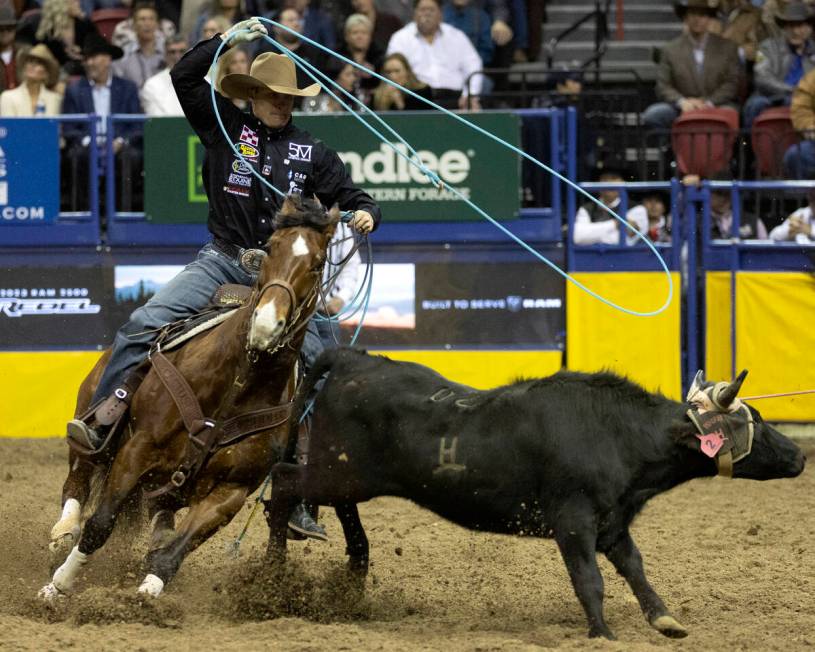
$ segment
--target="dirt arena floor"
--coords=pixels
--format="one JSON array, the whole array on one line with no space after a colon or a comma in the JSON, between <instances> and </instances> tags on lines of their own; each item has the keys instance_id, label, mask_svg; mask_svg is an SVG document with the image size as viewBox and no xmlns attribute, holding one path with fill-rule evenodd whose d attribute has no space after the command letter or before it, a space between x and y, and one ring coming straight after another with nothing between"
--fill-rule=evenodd
<instances>
[{"instance_id":1,"label":"dirt arena floor","mask_svg":"<svg viewBox=\"0 0 815 652\"><path fill-rule=\"evenodd\" d=\"M338 584L339 567L344 561L340 527L332 512L322 516L331 538L329 544L291 544L292 569L284 579L272 578L260 561L267 531L262 517L252 523L239 559L227 558L224 548L246 522L248 508L225 530L189 557L164 595L158 600L136 598L143 539L121 536L97 553L76 594L53 610L43 608L32 597L49 578L48 532L59 511L59 492L66 468L64 443L58 440L0 440L0 650L276 650L598 650L801 650L815 647L815 439L803 441L811 464L799 479L760 483L717 479L695 481L651 501L633 527L651 580L677 619L690 630L687 639L667 640L648 627L630 591L604 559L600 565L606 580L606 616L618 642L587 640L585 620L554 542L470 533L400 499L378 499L360 508L371 541L373 566L365 594L355 594Z\"/></svg>"}]
</instances>

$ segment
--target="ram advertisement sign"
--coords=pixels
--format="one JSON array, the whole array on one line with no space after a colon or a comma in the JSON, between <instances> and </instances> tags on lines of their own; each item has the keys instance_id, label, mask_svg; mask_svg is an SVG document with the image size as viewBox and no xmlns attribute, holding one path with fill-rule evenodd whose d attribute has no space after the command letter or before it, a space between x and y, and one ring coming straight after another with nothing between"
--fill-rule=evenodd
<instances>
[{"instance_id":1,"label":"ram advertisement sign","mask_svg":"<svg viewBox=\"0 0 815 652\"><path fill-rule=\"evenodd\" d=\"M363 188L380 204L385 221L415 221L419 222L477 220L483 219L455 193L472 201L495 219L506 220L515 217L520 207L520 163L518 155L488 137L447 116L436 114L399 114L382 118L413 148L425 167L441 177L448 187L439 188L412 162L408 147L372 120L367 121L389 137L389 143L383 142L355 118L349 115L295 116L296 124L324 142L338 153L356 184ZM207 213L207 200L201 178L204 149L183 118L153 118L145 125L145 212L150 221L177 223L205 222ZM489 133L517 147L520 142L520 119L509 113L480 113L465 116L467 120ZM248 174L245 179L253 184L261 182Z\"/></svg>"}]
</instances>

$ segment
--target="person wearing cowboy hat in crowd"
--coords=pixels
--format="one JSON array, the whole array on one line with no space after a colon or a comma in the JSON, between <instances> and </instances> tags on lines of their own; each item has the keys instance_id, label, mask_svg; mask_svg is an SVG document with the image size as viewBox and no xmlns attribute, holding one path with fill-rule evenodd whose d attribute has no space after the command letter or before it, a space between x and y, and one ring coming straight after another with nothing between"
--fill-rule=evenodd
<instances>
[{"instance_id":1,"label":"person wearing cowboy hat in crowd","mask_svg":"<svg viewBox=\"0 0 815 652\"><path fill-rule=\"evenodd\" d=\"M101 151L108 137L112 137L117 166L129 165L129 169L140 169L141 152L139 145L139 134L140 126L132 123L116 123L115 134L107 134L107 117L112 114L133 114L142 113L137 87L133 82L115 76L112 71L112 61L122 57L122 50L108 42L99 34L91 34L86 39L82 54L85 71L85 75L68 86L63 101L62 114L95 114L99 117L96 125L97 145ZM92 146L87 123L76 123L66 122L63 126L63 134L66 144L63 154L64 159L62 169L71 171L62 175L63 186L62 199L67 210L79 210L87 208L78 206L87 197L89 147ZM142 175L133 175L132 189L134 195L138 194ZM100 162L104 165L105 157L101 155Z\"/></svg>"},{"instance_id":2,"label":"person wearing cowboy hat in crowd","mask_svg":"<svg viewBox=\"0 0 815 652\"><path fill-rule=\"evenodd\" d=\"M2 67L0 67L0 92L17 87L17 54L16 35L17 19L10 3L2 3L0 7L0 58L2 58Z\"/></svg>"},{"instance_id":3,"label":"person wearing cowboy hat in crowd","mask_svg":"<svg viewBox=\"0 0 815 652\"><path fill-rule=\"evenodd\" d=\"M661 52L656 89L659 102L648 107L643 115L643 123L647 129L669 130L674 120L682 113L711 106L737 108L741 69L736 44L709 31L710 24L716 17L719 7L719 0L681 0L675 4L676 13L684 23L683 34L665 45Z\"/></svg>"},{"instance_id":4,"label":"person wearing cowboy hat in crowd","mask_svg":"<svg viewBox=\"0 0 815 652\"><path fill-rule=\"evenodd\" d=\"M20 56L23 81L17 88L0 92L0 116L7 117L59 116L62 99L61 95L49 89L55 86L59 78L59 64L45 44L38 44Z\"/></svg>"},{"instance_id":5,"label":"person wearing cowboy hat in crowd","mask_svg":"<svg viewBox=\"0 0 815 652\"><path fill-rule=\"evenodd\" d=\"M239 23L223 34L198 43L171 69L171 78L185 114L204 147L203 183L209 202L208 227L214 238L184 270L161 289L144 306L135 310L115 337L109 361L91 402L103 401L114 408L122 391L133 392L127 385L128 374L146 357L156 328L198 312L208 304L215 290L224 283L254 284L262 258L260 253L272 233L273 216L282 207L282 198L244 169L248 164L281 192L314 195L327 207L338 204L340 210L354 210L352 227L362 235L371 232L381 219L380 209L370 196L354 184L337 153L291 122L294 98L317 96L321 87L316 83L301 89L297 83L294 63L284 55L264 52L255 59L248 74L230 73L220 81L221 92L215 94L218 113L229 137L224 139L211 98L211 87L205 79L219 46L225 41L227 47L258 40L268 32L256 17ZM290 525L298 534L325 540L325 534L304 505L296 507ZM99 445L103 435L83 420L69 422L68 436L91 448ZM302 350L307 367L323 349L313 320L308 326ZM232 103L233 98L250 101L250 113L244 113ZM238 143L247 157L244 162L237 158L231 144Z\"/></svg>"},{"instance_id":6,"label":"person wearing cowboy hat in crowd","mask_svg":"<svg viewBox=\"0 0 815 652\"><path fill-rule=\"evenodd\" d=\"M749 128L757 116L768 107L790 104L793 91L800 81L810 70L815 69L815 42L812 38L812 12L805 2L792 1L775 15L776 22L783 31L783 36L767 39L760 43L754 68L754 78L755 92L746 102L743 112L744 125Z\"/></svg>"}]
</instances>

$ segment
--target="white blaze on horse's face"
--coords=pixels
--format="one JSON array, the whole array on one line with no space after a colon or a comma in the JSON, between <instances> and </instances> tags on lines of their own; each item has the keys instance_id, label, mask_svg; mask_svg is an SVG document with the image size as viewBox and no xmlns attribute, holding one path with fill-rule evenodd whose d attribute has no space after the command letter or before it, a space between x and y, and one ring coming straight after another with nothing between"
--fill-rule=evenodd
<instances>
[{"instance_id":1,"label":"white blaze on horse's face","mask_svg":"<svg viewBox=\"0 0 815 652\"><path fill-rule=\"evenodd\" d=\"M249 334L249 347L255 350L260 351L272 349L282 335L286 327L287 314L291 309L287 302L270 292L268 292L269 300L265 303L261 300L254 313ZM302 234L298 234L296 238L292 241L290 247L291 256L296 259L312 255L312 251L307 240Z\"/></svg>"}]
</instances>

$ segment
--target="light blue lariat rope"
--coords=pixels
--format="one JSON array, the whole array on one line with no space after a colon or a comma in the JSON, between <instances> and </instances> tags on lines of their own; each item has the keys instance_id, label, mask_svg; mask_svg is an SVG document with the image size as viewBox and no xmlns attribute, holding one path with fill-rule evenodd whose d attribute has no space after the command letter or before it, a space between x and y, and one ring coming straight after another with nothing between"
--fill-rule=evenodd
<instances>
[{"instance_id":1,"label":"light blue lariat rope","mask_svg":"<svg viewBox=\"0 0 815 652\"><path fill-rule=\"evenodd\" d=\"M336 101L397 154L416 167L437 187L447 189L511 239L572 284L603 303L624 313L636 316L654 316L666 310L673 298L673 280L664 260L649 239L637 229L629 227L627 221L582 188L550 167L518 148L458 115L398 84L279 23L263 17L256 17L260 21L279 28L297 36L304 41L404 92L466 125L530 161L573 188L604 210L619 222L631 230L656 256L668 280L668 295L660 309L645 312L632 310L619 305L601 296L575 279L491 217L461 193L441 180L438 175L424 166L415 150L374 112L328 77L286 47L266 35L264 39L295 62ZM321 77L359 105L363 111L374 118L411 152L410 158L363 119L361 115L354 112L322 82L313 73ZM228 138L216 106L214 85L211 90L213 105L224 135ZM225 42L220 44L213 61L213 69L223 47ZM230 140L230 144L237 157L245 161ZM253 174L271 187L273 187L253 169ZM282 195L281 191L275 188L275 192Z\"/></svg>"}]
</instances>

